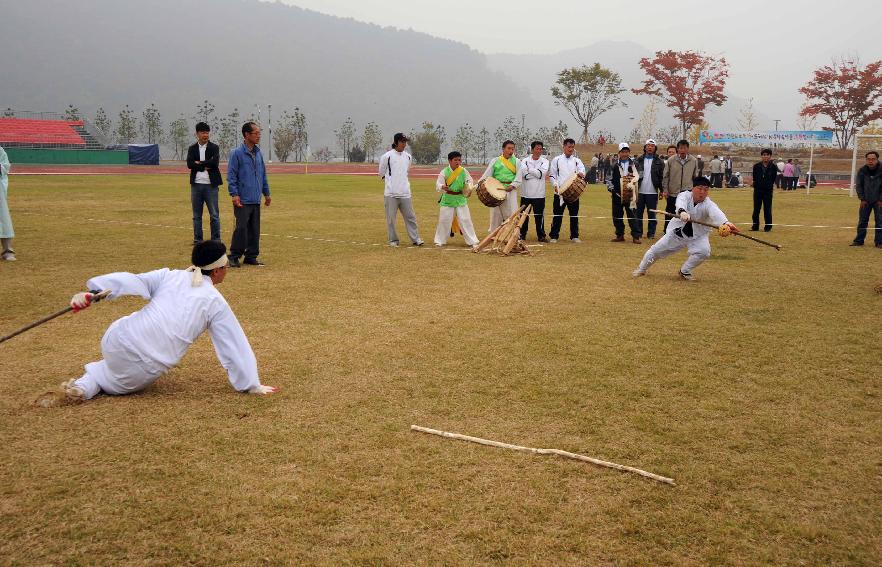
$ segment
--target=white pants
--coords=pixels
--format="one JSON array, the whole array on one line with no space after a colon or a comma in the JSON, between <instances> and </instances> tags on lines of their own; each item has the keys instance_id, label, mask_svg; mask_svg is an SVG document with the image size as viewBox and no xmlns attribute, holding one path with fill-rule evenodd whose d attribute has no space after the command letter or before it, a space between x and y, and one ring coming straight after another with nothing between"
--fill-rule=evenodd
<instances>
[{"instance_id":1,"label":"white pants","mask_svg":"<svg viewBox=\"0 0 882 567\"><path fill-rule=\"evenodd\" d=\"M438 223L434 239L434 243L438 245L445 245L447 242L454 216L457 218L460 227L465 241L467 245L472 246L476 245L479 241L475 233L468 206L453 207L441 206L440 209Z\"/></svg>"},{"instance_id":2,"label":"white pants","mask_svg":"<svg viewBox=\"0 0 882 567\"><path fill-rule=\"evenodd\" d=\"M115 331L115 322L106 332L101 342L103 360L85 365L85 374L74 383L84 391L86 399L91 399L102 391L108 394L119 395L129 394L142 390L150 385L167 370L162 366L152 362L145 362L128 348Z\"/></svg>"},{"instance_id":3,"label":"white pants","mask_svg":"<svg viewBox=\"0 0 882 567\"><path fill-rule=\"evenodd\" d=\"M688 248L689 254L680 271L688 274L710 256L711 250L708 234L690 238L682 238L676 235L673 230L669 230L664 236L647 250L640 264L639 269L645 272L656 260L664 258L684 248Z\"/></svg>"},{"instance_id":4,"label":"white pants","mask_svg":"<svg viewBox=\"0 0 882 567\"><path fill-rule=\"evenodd\" d=\"M505 220L517 211L518 207L518 190L509 191L505 200L499 206L491 208L489 233L491 232L500 226L504 220Z\"/></svg>"}]
</instances>

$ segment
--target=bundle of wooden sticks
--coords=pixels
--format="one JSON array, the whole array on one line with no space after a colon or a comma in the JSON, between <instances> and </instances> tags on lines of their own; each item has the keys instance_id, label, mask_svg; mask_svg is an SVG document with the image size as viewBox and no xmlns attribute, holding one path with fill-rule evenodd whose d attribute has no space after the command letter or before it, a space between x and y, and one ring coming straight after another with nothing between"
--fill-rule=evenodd
<instances>
[{"instance_id":1,"label":"bundle of wooden sticks","mask_svg":"<svg viewBox=\"0 0 882 567\"><path fill-rule=\"evenodd\" d=\"M495 253L505 256L513 254L532 254L520 238L520 229L526 221L532 209L532 205L526 205L521 207L479 243L473 250L477 253L484 251Z\"/></svg>"}]
</instances>

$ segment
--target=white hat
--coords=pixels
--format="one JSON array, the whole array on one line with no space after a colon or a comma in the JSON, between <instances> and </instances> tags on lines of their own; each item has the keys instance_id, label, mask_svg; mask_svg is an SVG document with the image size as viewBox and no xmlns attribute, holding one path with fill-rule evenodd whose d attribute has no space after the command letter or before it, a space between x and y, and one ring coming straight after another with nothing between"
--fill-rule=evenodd
<instances>
[{"instance_id":1,"label":"white hat","mask_svg":"<svg viewBox=\"0 0 882 567\"><path fill-rule=\"evenodd\" d=\"M618 147L619 151L621 151L624 149L630 149L629 144L626 142L621 142Z\"/></svg>"},{"instance_id":2,"label":"white hat","mask_svg":"<svg viewBox=\"0 0 882 567\"><path fill-rule=\"evenodd\" d=\"M658 145L654 139L650 138L651 139L647 139L644 145L652 144L657 146Z\"/></svg>"}]
</instances>

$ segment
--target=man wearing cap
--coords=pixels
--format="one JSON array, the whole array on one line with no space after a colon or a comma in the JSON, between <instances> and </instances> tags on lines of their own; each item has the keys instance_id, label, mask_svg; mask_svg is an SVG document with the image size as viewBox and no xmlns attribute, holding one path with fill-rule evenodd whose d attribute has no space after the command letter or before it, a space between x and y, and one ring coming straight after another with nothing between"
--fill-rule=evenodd
<instances>
[{"instance_id":1,"label":"man wearing cap","mask_svg":"<svg viewBox=\"0 0 882 567\"><path fill-rule=\"evenodd\" d=\"M162 269L139 274L120 272L94 277L85 286L91 290L110 290L109 300L126 295L136 295L148 300L147 306L114 322L105 333L101 343L103 360L87 364L82 378L64 382L55 397L42 398L38 403L47 406L60 402L76 403L88 400L102 392L113 395L125 395L143 390L179 363L192 343L205 331L209 333L220 363L226 369L230 383L237 391L258 394L275 393L275 388L260 384L255 356L239 323L226 301L215 287L224 281L228 264L225 244L217 241L203 241L193 247L191 258L193 265L185 270ZM76 293L71 300L71 306L76 313L90 306L96 291Z\"/></svg>"},{"instance_id":2,"label":"man wearing cap","mask_svg":"<svg viewBox=\"0 0 882 567\"><path fill-rule=\"evenodd\" d=\"M695 177L691 191L680 191L676 201L676 217L671 221L668 229L662 238L648 249L638 267L632 274L635 278L645 275L650 266L657 260L664 258L684 248L688 248L688 257L678 272L680 278L689 281L695 280L692 271L711 255L709 235L713 228L691 222L693 220L712 224L720 227L720 236L741 232L736 226L729 222L726 216L708 196L711 184L705 177Z\"/></svg>"},{"instance_id":3,"label":"man wearing cap","mask_svg":"<svg viewBox=\"0 0 882 567\"><path fill-rule=\"evenodd\" d=\"M676 155L669 157L664 172L662 186L662 197L666 202L666 212L673 214L676 208L676 199L680 192L684 190L689 191L692 186L692 180L699 175L696 159L689 154L689 142L684 139L678 142L676 148ZM663 233L667 231L669 220L665 219Z\"/></svg>"},{"instance_id":4,"label":"man wearing cap","mask_svg":"<svg viewBox=\"0 0 882 567\"><path fill-rule=\"evenodd\" d=\"M549 178L554 189L553 204L553 216L550 233L551 243L558 240L563 221L564 212L568 211L570 219L570 238L573 243L581 243L579 236L579 199L568 204L559 193L562 184L575 174L581 179L585 179L585 167L581 160L574 155L575 147L575 141L571 138L566 138L563 142L563 153L552 160L549 174ZM593 157L592 163L597 160L597 156Z\"/></svg>"},{"instance_id":5,"label":"man wearing cap","mask_svg":"<svg viewBox=\"0 0 882 567\"><path fill-rule=\"evenodd\" d=\"M388 151L380 157L378 174L384 181L384 204L386 217L389 245L396 248L399 244L399 239L396 228L397 214L400 209L409 236L414 246L422 246L425 242L420 238L416 217L412 203L412 197L408 174L412 159L411 155L404 151L409 138L402 133L395 133L393 139L392 149Z\"/></svg>"},{"instance_id":6,"label":"man wearing cap","mask_svg":"<svg viewBox=\"0 0 882 567\"><path fill-rule=\"evenodd\" d=\"M637 176L636 166L630 156L629 143L619 143L619 157L612 167L612 173L607 182L607 187L611 194L612 204L612 219L616 235L610 241L615 242L623 242L625 230L624 218L627 218L631 233L633 243L638 244L642 242L632 206L636 205L636 195L632 195L631 199L623 201L621 190L622 179L629 182Z\"/></svg>"},{"instance_id":7,"label":"man wearing cap","mask_svg":"<svg viewBox=\"0 0 882 567\"><path fill-rule=\"evenodd\" d=\"M648 139L643 148L643 155L636 159L635 164L640 177L636 208L636 225L641 238L643 233L643 216L645 210L648 219L647 228L647 236L650 240L655 238L657 223L655 210L658 206L659 192L661 191L665 165L663 161L657 154L657 145L654 139Z\"/></svg>"},{"instance_id":8,"label":"man wearing cap","mask_svg":"<svg viewBox=\"0 0 882 567\"><path fill-rule=\"evenodd\" d=\"M502 145L502 154L490 161L487 168L479 179L478 183L491 176L502 183L507 193L506 199L499 206L491 208L490 217L490 226L489 231L491 232L501 225L503 221L511 216L518 208L518 197L517 190L523 181L519 173L519 160L514 156L515 144L512 140L505 140Z\"/></svg>"}]
</instances>

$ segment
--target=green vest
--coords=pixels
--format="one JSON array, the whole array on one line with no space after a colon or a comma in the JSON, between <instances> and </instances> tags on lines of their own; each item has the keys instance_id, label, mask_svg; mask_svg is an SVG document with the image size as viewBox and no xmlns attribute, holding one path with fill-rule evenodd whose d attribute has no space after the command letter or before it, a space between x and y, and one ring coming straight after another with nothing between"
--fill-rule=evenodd
<instances>
[{"instance_id":1,"label":"green vest","mask_svg":"<svg viewBox=\"0 0 882 567\"><path fill-rule=\"evenodd\" d=\"M459 195L453 195L446 193L443 194L439 202L441 207L458 207L467 205L466 197L461 194L464 187L467 171L463 168L463 173L459 175L455 181L449 186L449 190L459 193ZM451 168L448 165L442 172L442 174L446 179L452 172Z\"/></svg>"},{"instance_id":2,"label":"green vest","mask_svg":"<svg viewBox=\"0 0 882 567\"><path fill-rule=\"evenodd\" d=\"M515 180L516 174L507 168L501 161L501 156L499 156L494 163L492 176L499 181L505 184L509 184ZM518 161L516 157L512 156L509 160L514 166L516 171L518 166Z\"/></svg>"}]
</instances>

